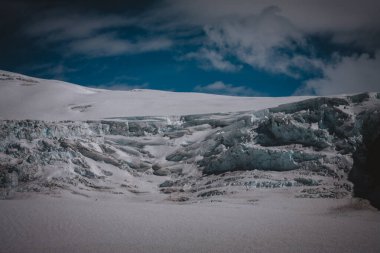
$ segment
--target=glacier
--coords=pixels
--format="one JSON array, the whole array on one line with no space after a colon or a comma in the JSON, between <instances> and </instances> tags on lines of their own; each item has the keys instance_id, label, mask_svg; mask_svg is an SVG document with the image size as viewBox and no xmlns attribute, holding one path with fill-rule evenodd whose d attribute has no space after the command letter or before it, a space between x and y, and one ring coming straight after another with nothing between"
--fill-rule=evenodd
<instances>
[{"instance_id":1,"label":"glacier","mask_svg":"<svg viewBox=\"0 0 380 253\"><path fill-rule=\"evenodd\" d=\"M263 109L234 112L162 116L116 117L96 120L60 120L56 121L17 119L0 121L0 194L2 198L11 198L21 192L38 192L48 194L52 192L68 191L85 195L88 191L99 191L111 194L137 195L148 192L162 195L173 201L190 201L255 189L286 189L298 198L349 198L353 196L368 198L374 206L380 207L380 176L378 166L378 156L380 133L380 97L377 92L335 97L315 97Z\"/></svg>"}]
</instances>

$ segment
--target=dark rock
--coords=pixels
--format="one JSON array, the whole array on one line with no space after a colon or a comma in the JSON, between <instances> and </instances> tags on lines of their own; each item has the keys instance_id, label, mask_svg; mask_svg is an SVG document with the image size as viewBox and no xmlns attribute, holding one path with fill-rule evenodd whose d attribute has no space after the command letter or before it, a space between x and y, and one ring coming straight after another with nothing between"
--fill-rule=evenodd
<instances>
[{"instance_id":1,"label":"dark rock","mask_svg":"<svg viewBox=\"0 0 380 253\"><path fill-rule=\"evenodd\" d=\"M342 98L316 97L318 98L313 98L298 102L290 103L282 105L279 106L274 108L270 108L269 111L273 113L283 112L289 114L305 110L316 111L320 110L320 109L322 105L326 105L329 107L337 106L342 105L349 105L348 101L346 99Z\"/></svg>"},{"instance_id":2,"label":"dark rock","mask_svg":"<svg viewBox=\"0 0 380 253\"><path fill-rule=\"evenodd\" d=\"M172 187L174 184L174 182L169 180L167 180L165 181L159 185L160 188L167 187Z\"/></svg>"},{"instance_id":3,"label":"dark rock","mask_svg":"<svg viewBox=\"0 0 380 253\"><path fill-rule=\"evenodd\" d=\"M156 171L162 168L160 164L156 163L152 165L152 169L155 171Z\"/></svg>"},{"instance_id":4,"label":"dark rock","mask_svg":"<svg viewBox=\"0 0 380 253\"><path fill-rule=\"evenodd\" d=\"M153 174L159 176L166 176L170 174L170 170L169 170L166 168L161 168L161 169L154 171Z\"/></svg>"},{"instance_id":5,"label":"dark rock","mask_svg":"<svg viewBox=\"0 0 380 253\"><path fill-rule=\"evenodd\" d=\"M369 111L359 116L363 122L362 133L363 137L363 141L354 154L354 165L349 178L354 184L354 192L356 196L368 199L374 206L380 209L380 111L374 110L376 111Z\"/></svg>"},{"instance_id":6,"label":"dark rock","mask_svg":"<svg viewBox=\"0 0 380 253\"><path fill-rule=\"evenodd\" d=\"M80 175L87 178L92 179L98 178L97 177L93 172L88 169L77 167L75 167L74 169L74 173L75 172Z\"/></svg>"},{"instance_id":7,"label":"dark rock","mask_svg":"<svg viewBox=\"0 0 380 253\"><path fill-rule=\"evenodd\" d=\"M318 182L312 179L308 178L304 178L300 177L301 178L294 178L294 182L295 181L300 184L302 185L309 186L318 186L319 184Z\"/></svg>"},{"instance_id":8,"label":"dark rock","mask_svg":"<svg viewBox=\"0 0 380 253\"><path fill-rule=\"evenodd\" d=\"M212 190L210 191L203 192L197 195L197 197L207 198L208 197L216 196L221 195L225 195L226 193L226 191Z\"/></svg>"},{"instance_id":9,"label":"dark rock","mask_svg":"<svg viewBox=\"0 0 380 253\"><path fill-rule=\"evenodd\" d=\"M357 94L352 96L348 96L348 100L349 99L354 103L361 103L365 101L368 101L370 97L369 93L359 93L361 94Z\"/></svg>"}]
</instances>

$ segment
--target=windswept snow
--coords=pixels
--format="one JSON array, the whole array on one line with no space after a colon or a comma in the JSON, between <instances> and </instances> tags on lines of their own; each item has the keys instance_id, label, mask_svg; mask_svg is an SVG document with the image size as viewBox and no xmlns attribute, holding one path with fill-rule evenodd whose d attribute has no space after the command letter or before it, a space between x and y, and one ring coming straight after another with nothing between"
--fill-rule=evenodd
<instances>
[{"instance_id":1,"label":"windswept snow","mask_svg":"<svg viewBox=\"0 0 380 253\"><path fill-rule=\"evenodd\" d=\"M143 89L136 89L128 91L120 91L89 88L60 81L39 79L0 70L0 119L27 119L50 120L89 120L133 116L155 116L180 115L258 110L277 106L281 104L303 100L308 97L282 97L278 98L262 97L239 97L215 95L198 93L173 92Z\"/></svg>"}]
</instances>

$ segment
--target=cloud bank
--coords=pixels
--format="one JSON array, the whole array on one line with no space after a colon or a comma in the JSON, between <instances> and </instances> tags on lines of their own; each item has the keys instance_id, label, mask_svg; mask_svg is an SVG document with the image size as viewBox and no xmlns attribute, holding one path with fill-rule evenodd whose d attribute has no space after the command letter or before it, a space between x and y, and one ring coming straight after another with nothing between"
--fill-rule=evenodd
<instances>
[{"instance_id":1,"label":"cloud bank","mask_svg":"<svg viewBox=\"0 0 380 253\"><path fill-rule=\"evenodd\" d=\"M380 51L377 51L373 57L367 54L356 55L351 57L342 57L337 64L324 66L324 77L322 78L307 81L305 86L297 90L295 94L309 94L326 95L348 93L368 92L379 91L380 85Z\"/></svg>"},{"instance_id":2,"label":"cloud bank","mask_svg":"<svg viewBox=\"0 0 380 253\"><path fill-rule=\"evenodd\" d=\"M226 84L221 81L217 81L217 82L202 86L200 85L195 87L194 91L206 93L219 94L238 96L260 96L263 95L250 88L243 86L235 86L230 84Z\"/></svg>"},{"instance_id":3,"label":"cloud bank","mask_svg":"<svg viewBox=\"0 0 380 253\"><path fill-rule=\"evenodd\" d=\"M201 67L207 69L211 68L226 72L237 72L244 65L276 74L283 74L296 78L302 77L302 73L313 73L323 77L304 81L305 85L295 93L326 95L347 92L359 92L365 90L380 90L380 79L376 69L380 66L379 52L380 48L380 20L377 15L380 11L380 2L373 0L354 1L340 0L331 1L323 0L296 1L292 0L282 0L262 1L242 0L230 1L226 0L214 1L195 0L191 1L181 0L167 0L161 14L169 17L173 20L172 25L167 25L162 27L180 30L190 27L202 27L205 37L198 50L187 55L192 59L196 59L201 62ZM318 56L318 48L309 40L312 36L317 37L328 38L330 43L336 47L347 47L351 49L343 53L338 50L324 57Z\"/></svg>"}]
</instances>

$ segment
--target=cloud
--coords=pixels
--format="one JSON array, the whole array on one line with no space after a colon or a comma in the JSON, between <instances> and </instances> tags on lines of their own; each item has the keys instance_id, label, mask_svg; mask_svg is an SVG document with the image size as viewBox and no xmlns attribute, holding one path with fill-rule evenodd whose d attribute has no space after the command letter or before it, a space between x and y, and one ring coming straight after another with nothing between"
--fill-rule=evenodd
<instances>
[{"instance_id":1,"label":"cloud","mask_svg":"<svg viewBox=\"0 0 380 253\"><path fill-rule=\"evenodd\" d=\"M119 76L115 76L113 80L104 83L91 85L88 87L99 88L97 89L117 90L124 90L143 89L148 89L149 87L149 83L133 83L141 80L138 78L125 75L117 75Z\"/></svg>"},{"instance_id":2,"label":"cloud","mask_svg":"<svg viewBox=\"0 0 380 253\"><path fill-rule=\"evenodd\" d=\"M312 36L329 35L332 43L358 47L362 50L372 52L380 48L380 20L377 15L380 8L380 2L376 0L365 0L361 1L349 0L311 0L305 1L283 0L231 0L166 0L160 9L152 11L151 20L163 20L157 28L176 31L203 29L205 36L202 48L190 54L194 59L198 59L204 68L206 62L209 67L224 71L236 71L230 60L234 57L234 62L250 65L254 68L274 73L280 73L299 78L299 72L319 72L324 64L316 55L313 46L308 39Z\"/></svg>"},{"instance_id":3,"label":"cloud","mask_svg":"<svg viewBox=\"0 0 380 253\"><path fill-rule=\"evenodd\" d=\"M39 73L42 77L46 78L53 79L65 80L67 74L72 73L79 71L79 70L80 69L71 67L65 64L65 62L61 61L62 62L49 63L37 64L33 64L33 66L25 66L21 69L26 72L29 71L33 73Z\"/></svg>"},{"instance_id":4,"label":"cloud","mask_svg":"<svg viewBox=\"0 0 380 253\"><path fill-rule=\"evenodd\" d=\"M52 65L51 66L50 68L46 69L46 73L50 76L55 79L65 79L65 75L68 73L70 73L78 71L78 69L69 67L67 66L62 62L60 62L60 63Z\"/></svg>"},{"instance_id":5,"label":"cloud","mask_svg":"<svg viewBox=\"0 0 380 253\"><path fill-rule=\"evenodd\" d=\"M103 57L163 50L176 47L177 59L196 60L203 69L214 69L225 72L236 72L248 66L271 73L283 74L296 78L306 78L314 73L321 73L324 78L309 80L299 92L312 92L320 94L334 93L342 90L373 89L378 78L375 69L379 58L380 44L380 20L378 16L380 8L380 0L309 0L305 1L287 0L202 0L120 1L118 5L106 2L96 1L89 6L86 1L79 1L68 10L66 4L52 4L42 0L37 4L24 0L6 0L4 18L5 37L19 31L13 28L21 22L28 22L25 32L46 48L51 48L69 56L72 54L93 57ZM313 43L313 39L329 38L321 43ZM4 49L10 44L7 40L2 45ZM362 77L365 84L357 86ZM131 7L134 3L138 4L135 9ZM336 58L332 60L332 54L336 54ZM129 28L135 32L127 33ZM335 48L338 52L330 52Z\"/></svg>"},{"instance_id":6,"label":"cloud","mask_svg":"<svg viewBox=\"0 0 380 253\"><path fill-rule=\"evenodd\" d=\"M39 38L42 43L48 46L52 44L58 45L60 49L64 49L69 54L79 54L94 57L112 56L126 54L138 53L162 50L172 47L172 42L169 38L162 36L148 36L137 38L124 38L119 35L121 29L134 25L136 21L132 18L128 19L117 15L78 15L74 14L68 15L62 15L58 18L50 14L50 15L33 23L26 28L26 33L31 36Z\"/></svg>"},{"instance_id":7,"label":"cloud","mask_svg":"<svg viewBox=\"0 0 380 253\"><path fill-rule=\"evenodd\" d=\"M218 24L221 20L246 18L253 15L257 15L263 10L271 6L276 6L282 10L283 16L300 29L306 33L325 32L339 32L369 30L379 30L380 22L378 15L380 4L379 0L363 0L359 1L355 0L309 0L305 1L285 0L215 0L165 0L162 8L158 10L156 15L163 17L168 17L167 20L171 20L178 26L188 25L193 26L198 25L202 26L206 24L211 25Z\"/></svg>"},{"instance_id":8,"label":"cloud","mask_svg":"<svg viewBox=\"0 0 380 253\"><path fill-rule=\"evenodd\" d=\"M146 89L149 87L148 83L146 83L139 85L130 84L126 83L113 84L109 83L111 84L93 85L88 86L90 87L100 89L112 90L127 91L137 89Z\"/></svg>"},{"instance_id":9,"label":"cloud","mask_svg":"<svg viewBox=\"0 0 380 253\"><path fill-rule=\"evenodd\" d=\"M26 31L29 35L40 37L38 36L45 37L49 41L58 41L75 39L88 37L98 33L105 29L108 29L126 26L132 22L128 19L113 15L106 16L92 15L78 15L72 14L70 15L62 14L57 17L51 15L41 20L39 20L27 27Z\"/></svg>"},{"instance_id":10,"label":"cloud","mask_svg":"<svg viewBox=\"0 0 380 253\"><path fill-rule=\"evenodd\" d=\"M302 47L305 43L302 33L287 20L279 14L279 9L275 7L270 7L263 10L259 15L253 16L238 20L235 19L226 21L218 25L208 26L204 27L207 38L206 48L215 48L220 52L219 56L222 60L226 57L233 57L244 63L256 68L275 73L281 73L296 77L299 69L312 68L315 60L311 60L304 56L292 53L298 47ZM211 62L215 68L219 68L214 62Z\"/></svg>"},{"instance_id":11,"label":"cloud","mask_svg":"<svg viewBox=\"0 0 380 253\"><path fill-rule=\"evenodd\" d=\"M212 68L228 72L238 71L244 64L268 72L285 74L294 77L298 77L301 71L318 71L320 60L299 53L300 49L304 51L311 51L312 47L308 44L303 31L282 15L280 7L260 4L256 6L246 1L238 0L238 8L231 6L231 2L225 1L218 2L215 6L211 6L212 1L206 1L202 3L198 1L192 3L180 1L175 3L165 13L171 17L170 10L178 14L182 20L178 20L176 30L185 29L187 23L189 29L193 27L200 27L204 34L203 42L198 50L187 54L187 58L200 60L201 67L208 69ZM199 13L195 11L195 6L199 6ZM177 21L174 15L173 20Z\"/></svg>"},{"instance_id":12,"label":"cloud","mask_svg":"<svg viewBox=\"0 0 380 253\"><path fill-rule=\"evenodd\" d=\"M221 81L219 81L203 86L196 86L194 90L194 91L206 93L219 94L224 95L245 96L259 96L263 95L259 93L250 88L242 86L234 86L230 84L226 84Z\"/></svg>"},{"instance_id":13,"label":"cloud","mask_svg":"<svg viewBox=\"0 0 380 253\"><path fill-rule=\"evenodd\" d=\"M144 52L155 51L164 49L168 48L172 45L171 41L165 38L161 38L147 39L135 42L134 43L127 40L118 38L115 34L104 34L73 41L68 46L68 48L70 53L87 55L92 57L111 56L125 54L139 53Z\"/></svg>"},{"instance_id":14,"label":"cloud","mask_svg":"<svg viewBox=\"0 0 380 253\"><path fill-rule=\"evenodd\" d=\"M295 94L308 94L327 95L347 93L355 93L367 91L373 91L380 92L380 51L377 51L373 57L367 54L356 55L349 57L342 57L333 65L326 65L323 70L324 74L324 78L310 80L306 82L305 86L297 90Z\"/></svg>"},{"instance_id":15,"label":"cloud","mask_svg":"<svg viewBox=\"0 0 380 253\"><path fill-rule=\"evenodd\" d=\"M242 65L235 65L229 61L223 58L225 57L218 51L203 48L198 51L199 52L194 52L188 53L185 57L185 58L190 59L195 59L201 62L201 67L207 70L208 69L214 69L227 72L235 72L241 69Z\"/></svg>"}]
</instances>

